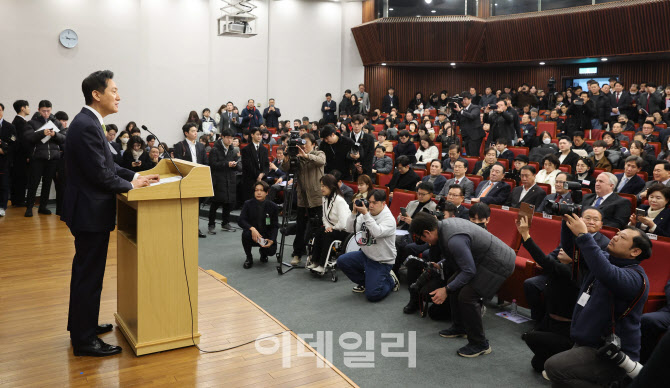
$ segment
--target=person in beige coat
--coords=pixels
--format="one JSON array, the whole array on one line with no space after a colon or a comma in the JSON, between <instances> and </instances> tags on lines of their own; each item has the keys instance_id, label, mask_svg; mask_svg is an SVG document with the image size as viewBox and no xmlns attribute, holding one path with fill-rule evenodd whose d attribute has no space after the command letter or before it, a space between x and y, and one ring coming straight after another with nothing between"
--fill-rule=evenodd
<instances>
[{"instance_id":1,"label":"person in beige coat","mask_svg":"<svg viewBox=\"0 0 670 388\"><path fill-rule=\"evenodd\" d=\"M299 265L302 256L306 254L306 246L305 242L310 240L304 236L307 229L307 222L311 220L320 220L322 213L322 196L320 188L320 180L324 173L324 166L326 162L326 156L324 152L316 149L316 142L314 136L307 132L300 137L304 140L304 145L299 148L298 160L300 168L297 174L296 192L297 198L297 222L296 235L293 246L293 251L291 265ZM282 165L282 169L290 173L289 169L290 165L290 158L286 157Z\"/></svg>"}]
</instances>

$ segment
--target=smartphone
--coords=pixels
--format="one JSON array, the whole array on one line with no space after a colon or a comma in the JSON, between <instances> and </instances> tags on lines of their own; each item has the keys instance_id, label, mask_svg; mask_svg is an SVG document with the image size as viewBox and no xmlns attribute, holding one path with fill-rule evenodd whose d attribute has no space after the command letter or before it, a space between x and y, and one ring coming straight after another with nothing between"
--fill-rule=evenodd
<instances>
[{"instance_id":1,"label":"smartphone","mask_svg":"<svg viewBox=\"0 0 670 388\"><path fill-rule=\"evenodd\" d=\"M635 213L637 217L646 217L647 215L647 211L644 209L636 208L636 209Z\"/></svg>"},{"instance_id":2,"label":"smartphone","mask_svg":"<svg viewBox=\"0 0 670 388\"><path fill-rule=\"evenodd\" d=\"M400 207L400 213L403 217L407 216L406 208L404 207Z\"/></svg>"}]
</instances>

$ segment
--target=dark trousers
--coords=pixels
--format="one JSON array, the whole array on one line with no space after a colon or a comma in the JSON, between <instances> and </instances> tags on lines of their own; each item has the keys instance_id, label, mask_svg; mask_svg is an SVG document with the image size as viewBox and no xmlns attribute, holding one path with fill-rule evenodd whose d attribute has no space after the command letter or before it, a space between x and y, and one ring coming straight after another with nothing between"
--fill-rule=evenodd
<instances>
[{"instance_id":1,"label":"dark trousers","mask_svg":"<svg viewBox=\"0 0 670 388\"><path fill-rule=\"evenodd\" d=\"M396 246L397 252L396 261L393 267L393 271L397 274L402 265L409 256L418 256L423 252L429 248L429 244L420 244L414 243L409 235L399 236L396 239ZM408 285L410 285L418 278L423 268L418 264L418 274L417 271L417 265L412 265L408 263L407 268L407 275ZM424 260L427 260L428 256L423 256ZM413 275L409 275L411 271Z\"/></svg>"},{"instance_id":2,"label":"dark trousers","mask_svg":"<svg viewBox=\"0 0 670 388\"><path fill-rule=\"evenodd\" d=\"M535 321L537 326L543 318L545 314L545 307L542 295L546 285L547 279L547 275L539 275L525 280L523 284L524 293L530 309L531 311L531 318Z\"/></svg>"},{"instance_id":3,"label":"dark trousers","mask_svg":"<svg viewBox=\"0 0 670 388\"><path fill-rule=\"evenodd\" d=\"M667 332L670 328L670 307L666 306L661 309L661 310L654 312L643 314L641 321L641 341L640 362L645 365L662 334Z\"/></svg>"},{"instance_id":4,"label":"dark trousers","mask_svg":"<svg viewBox=\"0 0 670 388\"><path fill-rule=\"evenodd\" d=\"M251 251L252 247L260 247L258 243L252 239L252 235L250 230L244 230L242 234L242 244L247 258L252 258L252 253ZM275 255L277 248L277 243L276 241L269 247L265 248L261 247L260 251L261 256L265 256L267 257Z\"/></svg>"},{"instance_id":5,"label":"dark trousers","mask_svg":"<svg viewBox=\"0 0 670 388\"><path fill-rule=\"evenodd\" d=\"M216 212L220 207L222 211L221 222L221 226L225 225L229 223L229 219L230 213L234 205L233 203L228 203L220 202L212 200L210 204L209 213L209 221L208 226L215 226L216 220Z\"/></svg>"},{"instance_id":6,"label":"dark trousers","mask_svg":"<svg viewBox=\"0 0 670 388\"><path fill-rule=\"evenodd\" d=\"M585 346L573 348L550 357L545 363L545 370L552 383L552 387L599 387L606 386L612 382L621 380L625 375L625 371L609 360L605 360L597 355L597 349Z\"/></svg>"},{"instance_id":7,"label":"dark trousers","mask_svg":"<svg viewBox=\"0 0 670 388\"><path fill-rule=\"evenodd\" d=\"M480 345L486 345L487 341L484 332L481 314L481 306L480 302L481 296L474 290L470 284L467 284L460 289L449 294L448 299L451 307L453 326L457 329L464 330L467 334L469 343Z\"/></svg>"},{"instance_id":8,"label":"dark trousers","mask_svg":"<svg viewBox=\"0 0 670 388\"><path fill-rule=\"evenodd\" d=\"M0 171L0 209L6 209L9 197L10 191L10 174L5 167L5 171Z\"/></svg>"},{"instance_id":9,"label":"dark trousers","mask_svg":"<svg viewBox=\"0 0 670 388\"><path fill-rule=\"evenodd\" d=\"M670 379L670 370L667 365L670 365L670 330L662 337L653 353L638 376L633 381L629 388L645 388L652 387L661 382L667 383Z\"/></svg>"},{"instance_id":10,"label":"dark trousers","mask_svg":"<svg viewBox=\"0 0 670 388\"><path fill-rule=\"evenodd\" d=\"M100 304L100 300L106 263L110 232L86 232L72 231L75 241L75 254L73 262L70 289L70 298L67 328L70 332L70 336L74 345L90 341L96 336Z\"/></svg>"},{"instance_id":11,"label":"dark trousers","mask_svg":"<svg viewBox=\"0 0 670 388\"><path fill-rule=\"evenodd\" d=\"M64 160L59 160L59 164L54 178L54 182L56 194L56 214L59 215L61 214L63 199L65 192L66 183L65 170Z\"/></svg>"},{"instance_id":12,"label":"dark trousers","mask_svg":"<svg viewBox=\"0 0 670 388\"><path fill-rule=\"evenodd\" d=\"M348 235L347 231L339 230L333 230L330 232L325 232L325 229L321 228L315 235L313 248L312 249L312 262L316 263L322 267L325 263L330 251L330 246L333 241L337 240L344 241Z\"/></svg>"},{"instance_id":13,"label":"dark trousers","mask_svg":"<svg viewBox=\"0 0 670 388\"><path fill-rule=\"evenodd\" d=\"M480 152L481 144L483 139L482 138L475 140L472 139L468 137L464 139L466 154L469 156L475 156L479 157L480 156Z\"/></svg>"},{"instance_id":14,"label":"dark trousers","mask_svg":"<svg viewBox=\"0 0 670 388\"><path fill-rule=\"evenodd\" d=\"M17 155L14 159L14 163L10 171L11 185L11 193L10 197L12 205L21 206L25 205L26 199L26 191L28 183L28 178L29 172L28 168L27 157L22 155L20 156Z\"/></svg>"},{"instance_id":15,"label":"dark trousers","mask_svg":"<svg viewBox=\"0 0 670 388\"><path fill-rule=\"evenodd\" d=\"M320 219L322 212L322 206L312 208L298 207L297 210L296 234L293 245L293 256L302 256L306 254L306 242L310 239L312 234L310 230L306 237L306 235L308 222L313 219Z\"/></svg>"},{"instance_id":16,"label":"dark trousers","mask_svg":"<svg viewBox=\"0 0 670 388\"><path fill-rule=\"evenodd\" d=\"M538 372L543 372L546 360L556 354L563 352L572 348L573 342L570 338L570 328L571 322L558 321L546 316L543 323L544 329L532 331L524 335L525 342L534 354L531 363L532 367Z\"/></svg>"},{"instance_id":17,"label":"dark trousers","mask_svg":"<svg viewBox=\"0 0 670 388\"><path fill-rule=\"evenodd\" d=\"M46 208L53 178L55 174L58 164L58 160L32 159L29 166L29 182L27 198L27 206L30 207L34 206L36 194L40 181L42 181L41 195L40 200L40 208Z\"/></svg>"}]
</instances>

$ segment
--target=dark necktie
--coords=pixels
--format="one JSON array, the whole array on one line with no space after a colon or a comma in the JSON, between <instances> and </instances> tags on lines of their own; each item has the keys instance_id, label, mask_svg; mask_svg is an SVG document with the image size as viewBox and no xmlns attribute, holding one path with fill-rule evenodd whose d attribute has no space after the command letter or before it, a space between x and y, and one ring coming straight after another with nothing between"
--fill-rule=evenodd
<instances>
[{"instance_id":1,"label":"dark necktie","mask_svg":"<svg viewBox=\"0 0 670 388\"><path fill-rule=\"evenodd\" d=\"M555 201L557 203L559 203L562 197L560 194L557 194Z\"/></svg>"},{"instance_id":2,"label":"dark necktie","mask_svg":"<svg viewBox=\"0 0 670 388\"><path fill-rule=\"evenodd\" d=\"M617 93L616 100L617 104L618 104L620 96L620 93Z\"/></svg>"}]
</instances>

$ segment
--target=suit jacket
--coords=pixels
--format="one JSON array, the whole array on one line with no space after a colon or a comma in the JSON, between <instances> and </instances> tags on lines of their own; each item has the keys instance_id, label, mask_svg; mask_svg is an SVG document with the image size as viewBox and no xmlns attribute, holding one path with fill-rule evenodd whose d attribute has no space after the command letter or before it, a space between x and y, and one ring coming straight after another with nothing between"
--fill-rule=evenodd
<instances>
[{"instance_id":1,"label":"suit jacket","mask_svg":"<svg viewBox=\"0 0 670 388\"><path fill-rule=\"evenodd\" d=\"M486 196L481 198L480 201L489 205L492 204L503 205L509 195L511 190L511 186L505 182L500 181L500 182L495 183L494 187L490 190ZM474 197L478 197L481 192L488 186L490 181L486 180L481 182L478 186L476 191Z\"/></svg>"},{"instance_id":2,"label":"suit jacket","mask_svg":"<svg viewBox=\"0 0 670 388\"><path fill-rule=\"evenodd\" d=\"M514 160L515 156L513 152L511 150L507 149L499 155L498 154L498 158L502 158L507 159L509 163L509 167L513 167Z\"/></svg>"},{"instance_id":3,"label":"suit jacket","mask_svg":"<svg viewBox=\"0 0 670 388\"><path fill-rule=\"evenodd\" d=\"M658 92L654 93L649 98L649 94L646 92L641 94L638 100L638 109L643 109L648 111L648 115L651 115L655 112L660 112L665 108L663 99ZM647 102L649 99L648 108L647 110ZM647 117L647 114L643 112L644 116Z\"/></svg>"},{"instance_id":4,"label":"suit jacket","mask_svg":"<svg viewBox=\"0 0 670 388\"><path fill-rule=\"evenodd\" d=\"M474 186L474 182L464 176L460 181L459 184L464 190L464 198L468 200L472 198L475 189ZM456 179L454 178L447 180L443 187L443 188L439 195L446 197L448 193L449 187L450 186L456 183Z\"/></svg>"},{"instance_id":5,"label":"suit jacket","mask_svg":"<svg viewBox=\"0 0 670 388\"><path fill-rule=\"evenodd\" d=\"M276 245L279 226L278 216L279 212L279 207L274 202L267 200L260 202L254 198L246 200L241 211L238 222L239 226L246 231L252 227L256 228L262 237L273 241ZM265 222L266 218L270 218L270 226ZM260 214L264 212L264 217ZM259 222L262 218L263 222Z\"/></svg>"},{"instance_id":6,"label":"suit jacket","mask_svg":"<svg viewBox=\"0 0 670 388\"><path fill-rule=\"evenodd\" d=\"M361 130L359 138L359 142L360 146L359 150L360 154L360 158L363 169L363 173L370 175L372 168L372 163L374 156L374 148L375 138L371 135L366 133ZM350 138L356 143L355 136L353 130L350 134Z\"/></svg>"},{"instance_id":7,"label":"suit jacket","mask_svg":"<svg viewBox=\"0 0 670 388\"><path fill-rule=\"evenodd\" d=\"M3 119L0 125L0 150L1 148L4 154L0 154L0 173L8 171L11 161L13 157L12 152L16 148L16 144L18 140L15 126L11 123L5 119Z\"/></svg>"},{"instance_id":8,"label":"suit jacket","mask_svg":"<svg viewBox=\"0 0 670 388\"><path fill-rule=\"evenodd\" d=\"M553 213L550 208L549 201L555 201L558 194L556 193L552 193L545 196L540 205L540 206L536 207L535 212L546 213L551 214ZM571 192L567 192L566 194L561 197L560 203L572 204L573 202L571 196Z\"/></svg>"},{"instance_id":9,"label":"suit jacket","mask_svg":"<svg viewBox=\"0 0 670 388\"><path fill-rule=\"evenodd\" d=\"M439 177L438 175L433 183L434 187L433 192L435 195L439 195L442 191L447 180L445 176L439 175ZM426 175L422 180L422 182L426 182L430 179L430 175Z\"/></svg>"},{"instance_id":10,"label":"suit jacket","mask_svg":"<svg viewBox=\"0 0 670 388\"><path fill-rule=\"evenodd\" d=\"M224 130L231 130L235 133L240 132L241 119L237 113L231 113L231 117L229 117L228 112L224 111L221 115L221 118L219 124L219 129L222 134Z\"/></svg>"},{"instance_id":11,"label":"suit jacket","mask_svg":"<svg viewBox=\"0 0 670 388\"><path fill-rule=\"evenodd\" d=\"M359 112L364 115L368 113L370 109L370 105L369 92L363 92L362 96L360 91L358 91L354 93L359 99L360 106L360 110Z\"/></svg>"},{"instance_id":12,"label":"suit jacket","mask_svg":"<svg viewBox=\"0 0 670 388\"><path fill-rule=\"evenodd\" d=\"M643 201L641 197L640 198L640 193L644 192L648 190L648 188L657 183L662 184L661 182L658 182L654 180L653 180L645 183L645 185L636 195L638 204L639 203L641 203ZM668 183L664 186L669 187L670 187L670 181L668 181Z\"/></svg>"},{"instance_id":13,"label":"suit jacket","mask_svg":"<svg viewBox=\"0 0 670 388\"><path fill-rule=\"evenodd\" d=\"M623 178L625 174L621 173L615 175L617 178L617 184L615 187L615 192L630 194L637 195L645 186L645 181L636 174L629 180L626 183L620 190L618 190L619 184Z\"/></svg>"},{"instance_id":14,"label":"suit jacket","mask_svg":"<svg viewBox=\"0 0 670 388\"><path fill-rule=\"evenodd\" d=\"M448 172L452 172L453 168L451 166L451 159L447 156L443 161L442 165L443 171ZM466 169L467 171L468 165L468 160L464 158L459 156L457 160L459 160L463 162Z\"/></svg>"},{"instance_id":15,"label":"suit jacket","mask_svg":"<svg viewBox=\"0 0 670 388\"><path fill-rule=\"evenodd\" d=\"M633 100L629 92L627 91L622 91L620 97L617 102L616 96L616 92L611 92L609 97L610 99L611 108L619 108L619 114L624 114L629 115L632 108L632 104Z\"/></svg>"},{"instance_id":16,"label":"suit jacket","mask_svg":"<svg viewBox=\"0 0 670 388\"><path fill-rule=\"evenodd\" d=\"M480 118L480 107L472 103L467 108L463 108L460 112L460 128L464 139L468 138L474 140L482 139L485 135Z\"/></svg>"},{"instance_id":17,"label":"suit jacket","mask_svg":"<svg viewBox=\"0 0 670 388\"><path fill-rule=\"evenodd\" d=\"M670 207L667 207L659 213L653 220L656 225L656 229L652 233L661 236L670 237ZM639 205L638 207L642 209L648 210L650 205ZM641 224L639 221L636 225L637 228L640 228Z\"/></svg>"},{"instance_id":18,"label":"suit jacket","mask_svg":"<svg viewBox=\"0 0 670 388\"><path fill-rule=\"evenodd\" d=\"M603 214L603 225L621 229L627 225L631 214L631 203L626 199L621 197L616 193L612 193L607 199L601 202L599 208ZM585 194L582 201L582 207L591 207L595 202L597 198L597 194L595 193Z\"/></svg>"},{"instance_id":19,"label":"suit jacket","mask_svg":"<svg viewBox=\"0 0 670 388\"><path fill-rule=\"evenodd\" d=\"M455 216L464 219L469 220L469 209L462 205L461 205L457 207L457 212L456 210Z\"/></svg>"},{"instance_id":20,"label":"suit jacket","mask_svg":"<svg viewBox=\"0 0 670 388\"><path fill-rule=\"evenodd\" d=\"M269 171L269 156L267 148L259 144L258 153L256 151L255 146L252 142L241 150L242 166L243 172L242 176L244 181L251 182L255 181L259 174L262 173L267 174Z\"/></svg>"},{"instance_id":21,"label":"suit jacket","mask_svg":"<svg viewBox=\"0 0 670 388\"><path fill-rule=\"evenodd\" d=\"M62 219L72 231L101 232L110 232L115 228L116 214L116 194L126 192L132 189L131 182L135 176L134 172L120 167L114 162L111 151L101 125L95 114L87 108L83 108L81 112L76 115L69 127L66 142L67 153L65 153L67 181L64 197Z\"/></svg>"},{"instance_id":22,"label":"suit jacket","mask_svg":"<svg viewBox=\"0 0 670 388\"><path fill-rule=\"evenodd\" d=\"M281 115L280 109L275 106L275 110L271 112L270 110L269 112L269 107L265 108L263 112L263 118L265 121L266 127L277 128L278 126L278 118L282 116Z\"/></svg>"},{"instance_id":23,"label":"suit jacket","mask_svg":"<svg viewBox=\"0 0 670 388\"><path fill-rule=\"evenodd\" d=\"M196 149L196 154L195 158L191 153L189 145L188 147L187 139L175 144L173 148L174 157L180 159L193 162L200 164L207 164L206 159L206 154L205 147L201 142L196 141L195 145ZM131 152L130 149L125 152Z\"/></svg>"},{"instance_id":24,"label":"suit jacket","mask_svg":"<svg viewBox=\"0 0 670 388\"><path fill-rule=\"evenodd\" d=\"M561 164L570 165L571 169L570 174L574 169L576 164L580 157L574 151L570 150L570 151L566 157ZM560 158L561 154L560 151L555 155Z\"/></svg>"},{"instance_id":25,"label":"suit jacket","mask_svg":"<svg viewBox=\"0 0 670 388\"><path fill-rule=\"evenodd\" d=\"M392 98L389 94L387 94L383 97L382 102L382 106L381 111L384 113L390 113L392 108L394 107L400 110L400 106L398 97L394 94Z\"/></svg>"},{"instance_id":26,"label":"suit jacket","mask_svg":"<svg viewBox=\"0 0 670 388\"><path fill-rule=\"evenodd\" d=\"M323 119L328 123L336 123L337 121L337 103L333 100L331 99L330 103L327 101L323 101L322 105L321 110L323 113ZM327 107L331 108L329 110L325 110L326 106Z\"/></svg>"},{"instance_id":27,"label":"suit jacket","mask_svg":"<svg viewBox=\"0 0 670 388\"><path fill-rule=\"evenodd\" d=\"M543 189L536 185L534 185L526 194L521 201L520 198L523 188L523 186L518 186L513 189L504 204L510 207L519 208L521 202L527 203L534 206L536 210L542 203L544 199L547 195Z\"/></svg>"},{"instance_id":28,"label":"suit jacket","mask_svg":"<svg viewBox=\"0 0 670 388\"><path fill-rule=\"evenodd\" d=\"M343 183L340 187L341 193L342 191L342 196L345 201L348 205L351 205L354 196L354 192L352 188L344 184Z\"/></svg>"}]
</instances>

